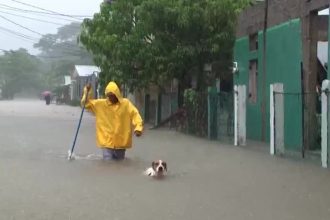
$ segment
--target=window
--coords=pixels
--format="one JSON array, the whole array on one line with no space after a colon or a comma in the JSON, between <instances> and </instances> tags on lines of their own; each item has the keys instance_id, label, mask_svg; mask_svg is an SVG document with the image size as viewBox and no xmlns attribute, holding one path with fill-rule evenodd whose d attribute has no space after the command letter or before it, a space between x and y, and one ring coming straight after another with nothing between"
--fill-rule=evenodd
<instances>
[{"instance_id":1,"label":"window","mask_svg":"<svg viewBox=\"0 0 330 220\"><path fill-rule=\"evenodd\" d=\"M249 47L250 51L253 51L258 50L258 34L256 33L249 35Z\"/></svg>"},{"instance_id":2,"label":"window","mask_svg":"<svg viewBox=\"0 0 330 220\"><path fill-rule=\"evenodd\" d=\"M251 103L256 103L257 101L257 77L258 73L257 68L258 70L258 64L257 60L251 60L249 66L249 101Z\"/></svg>"}]
</instances>

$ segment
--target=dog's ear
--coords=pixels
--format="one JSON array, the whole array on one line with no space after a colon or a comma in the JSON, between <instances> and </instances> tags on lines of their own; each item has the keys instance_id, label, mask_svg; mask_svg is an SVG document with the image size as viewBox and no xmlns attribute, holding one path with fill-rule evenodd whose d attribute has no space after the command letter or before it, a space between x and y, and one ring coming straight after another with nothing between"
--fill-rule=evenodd
<instances>
[{"instance_id":1,"label":"dog's ear","mask_svg":"<svg viewBox=\"0 0 330 220\"><path fill-rule=\"evenodd\" d=\"M152 163L152 167L155 171L155 166L156 162L154 160Z\"/></svg>"},{"instance_id":2,"label":"dog's ear","mask_svg":"<svg viewBox=\"0 0 330 220\"><path fill-rule=\"evenodd\" d=\"M163 165L166 172L167 170L167 163L165 162L163 162Z\"/></svg>"}]
</instances>

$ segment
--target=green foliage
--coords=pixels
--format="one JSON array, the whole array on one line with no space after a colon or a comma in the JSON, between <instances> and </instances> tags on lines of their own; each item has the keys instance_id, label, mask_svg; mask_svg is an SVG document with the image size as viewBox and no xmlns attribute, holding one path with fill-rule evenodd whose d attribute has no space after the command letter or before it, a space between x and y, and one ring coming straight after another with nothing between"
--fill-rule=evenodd
<instances>
[{"instance_id":1,"label":"green foliage","mask_svg":"<svg viewBox=\"0 0 330 220\"><path fill-rule=\"evenodd\" d=\"M186 89L184 92L184 102L186 106L190 106L195 107L197 103L197 92L193 89Z\"/></svg>"},{"instance_id":2,"label":"green foliage","mask_svg":"<svg viewBox=\"0 0 330 220\"><path fill-rule=\"evenodd\" d=\"M2 98L7 99L13 99L15 94L20 92L24 89L33 88L40 88L42 81L41 72L40 74L39 68L41 61L35 57L31 55L24 49L20 49L16 51L5 52L5 54L0 57L0 87L2 90Z\"/></svg>"},{"instance_id":3,"label":"green foliage","mask_svg":"<svg viewBox=\"0 0 330 220\"><path fill-rule=\"evenodd\" d=\"M184 107L186 111L186 132L190 134L194 134L200 136L206 136L207 134L206 132L208 128L207 127L207 93L194 90L195 89L186 89L184 92Z\"/></svg>"},{"instance_id":4,"label":"green foliage","mask_svg":"<svg viewBox=\"0 0 330 220\"><path fill-rule=\"evenodd\" d=\"M197 69L196 74L198 81L198 87L202 88L216 76L212 75L212 79L208 79L209 76L203 75L203 64L221 61L217 72L228 71L232 58L232 54L235 37L235 32L237 16L241 9L248 4L249 0L143 0L121 0L101 4L100 12L94 15L94 19L87 19L83 22L80 40L87 49L93 53L95 63L102 68L101 82L104 84L111 79L126 83L132 89L145 87L152 83L161 86L173 78L177 78L181 83L192 69Z\"/></svg>"}]
</instances>

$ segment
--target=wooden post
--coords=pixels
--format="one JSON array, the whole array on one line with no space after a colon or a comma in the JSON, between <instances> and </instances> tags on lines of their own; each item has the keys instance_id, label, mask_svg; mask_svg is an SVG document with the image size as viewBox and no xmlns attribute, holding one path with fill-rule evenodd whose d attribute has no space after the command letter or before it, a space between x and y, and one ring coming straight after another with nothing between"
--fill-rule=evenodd
<instances>
[{"instance_id":1,"label":"wooden post","mask_svg":"<svg viewBox=\"0 0 330 220\"><path fill-rule=\"evenodd\" d=\"M308 150L315 142L317 133L315 128L316 126L316 119L315 121L316 113L316 99L315 95L310 94L316 91L315 90L317 81L317 27L315 23L317 16L317 12L306 12L302 19L302 28L303 62L303 82L304 92L303 96L304 102L304 121L304 127L303 154L305 150Z\"/></svg>"},{"instance_id":2,"label":"wooden post","mask_svg":"<svg viewBox=\"0 0 330 220\"><path fill-rule=\"evenodd\" d=\"M267 37L268 17L268 0L265 0L264 17L263 37L263 62L262 81L262 100L261 104L262 124L261 137L264 142L266 139L266 94L266 64L267 58L266 60L267 54L266 49L267 41Z\"/></svg>"}]
</instances>

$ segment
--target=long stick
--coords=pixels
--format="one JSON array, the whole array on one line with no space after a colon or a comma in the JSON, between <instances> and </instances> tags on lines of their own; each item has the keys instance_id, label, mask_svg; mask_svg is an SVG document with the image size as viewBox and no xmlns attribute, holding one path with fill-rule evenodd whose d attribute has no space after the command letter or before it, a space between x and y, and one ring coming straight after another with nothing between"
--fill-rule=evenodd
<instances>
[{"instance_id":1,"label":"long stick","mask_svg":"<svg viewBox=\"0 0 330 220\"><path fill-rule=\"evenodd\" d=\"M89 93L87 90L85 101L84 99L84 103L81 113L78 125L75 136L71 149L70 151L69 149L68 156L68 160L72 160L71 159L73 152L76 142L80 127L83 115L85 109L86 101L87 103L88 93Z\"/></svg>"},{"instance_id":2,"label":"long stick","mask_svg":"<svg viewBox=\"0 0 330 220\"><path fill-rule=\"evenodd\" d=\"M72 160L71 159L73 152L74 148L76 144L77 139L80 127L81 122L85 109L86 104L88 97L88 95L89 91L87 90L85 99L84 101L84 105L81 111L81 112L78 125L76 132L76 134L73 141L72 146L70 151L69 149L68 156L68 160Z\"/></svg>"}]
</instances>

